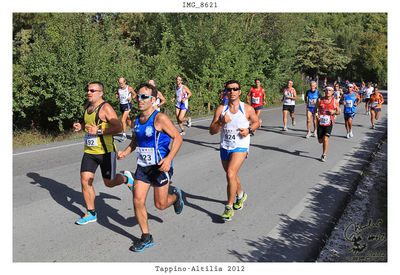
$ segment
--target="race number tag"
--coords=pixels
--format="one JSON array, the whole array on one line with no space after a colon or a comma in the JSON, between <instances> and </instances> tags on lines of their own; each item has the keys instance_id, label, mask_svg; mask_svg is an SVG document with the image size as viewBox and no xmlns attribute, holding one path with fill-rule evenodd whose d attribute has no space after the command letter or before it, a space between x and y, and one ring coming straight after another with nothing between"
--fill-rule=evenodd
<instances>
[{"instance_id":1,"label":"race number tag","mask_svg":"<svg viewBox=\"0 0 400 275\"><path fill-rule=\"evenodd\" d=\"M237 130L229 129L224 129L224 142L228 147L235 148L236 146L236 140L238 131Z\"/></svg>"},{"instance_id":2,"label":"race number tag","mask_svg":"<svg viewBox=\"0 0 400 275\"><path fill-rule=\"evenodd\" d=\"M328 115L321 115L319 119L319 124L322 126L328 126L330 123L330 116Z\"/></svg>"},{"instance_id":3,"label":"race number tag","mask_svg":"<svg viewBox=\"0 0 400 275\"><path fill-rule=\"evenodd\" d=\"M311 107L315 107L315 103L316 105L315 100L311 99L310 99L308 101L308 106Z\"/></svg>"},{"instance_id":4,"label":"race number tag","mask_svg":"<svg viewBox=\"0 0 400 275\"><path fill-rule=\"evenodd\" d=\"M85 133L84 141L86 146L90 147L94 147L98 146L97 140L97 136L96 135L86 134Z\"/></svg>"},{"instance_id":5,"label":"race number tag","mask_svg":"<svg viewBox=\"0 0 400 275\"><path fill-rule=\"evenodd\" d=\"M346 100L345 105L345 107L349 108L353 107L353 101L351 100Z\"/></svg>"},{"instance_id":6,"label":"race number tag","mask_svg":"<svg viewBox=\"0 0 400 275\"><path fill-rule=\"evenodd\" d=\"M255 104L260 104L260 98L258 97L252 97L252 103Z\"/></svg>"},{"instance_id":7,"label":"race number tag","mask_svg":"<svg viewBox=\"0 0 400 275\"><path fill-rule=\"evenodd\" d=\"M144 147L138 147L136 150L137 155L138 159L137 160L137 164L143 167L154 165L156 164L155 153L155 149L151 147L150 148Z\"/></svg>"},{"instance_id":8,"label":"race number tag","mask_svg":"<svg viewBox=\"0 0 400 275\"><path fill-rule=\"evenodd\" d=\"M378 102L372 102L371 105L371 107L376 108L378 106Z\"/></svg>"}]
</instances>

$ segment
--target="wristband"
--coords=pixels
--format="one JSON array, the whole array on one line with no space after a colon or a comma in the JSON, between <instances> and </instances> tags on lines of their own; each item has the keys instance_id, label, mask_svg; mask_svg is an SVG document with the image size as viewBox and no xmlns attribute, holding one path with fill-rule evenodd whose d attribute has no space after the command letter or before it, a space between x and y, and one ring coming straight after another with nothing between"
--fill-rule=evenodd
<instances>
[{"instance_id":1,"label":"wristband","mask_svg":"<svg viewBox=\"0 0 400 275\"><path fill-rule=\"evenodd\" d=\"M252 128L250 127L248 127L249 133L251 136L254 136L254 132Z\"/></svg>"},{"instance_id":2,"label":"wristband","mask_svg":"<svg viewBox=\"0 0 400 275\"><path fill-rule=\"evenodd\" d=\"M98 129L97 130L97 135L100 136L103 134L102 131L102 129L100 128Z\"/></svg>"}]
</instances>

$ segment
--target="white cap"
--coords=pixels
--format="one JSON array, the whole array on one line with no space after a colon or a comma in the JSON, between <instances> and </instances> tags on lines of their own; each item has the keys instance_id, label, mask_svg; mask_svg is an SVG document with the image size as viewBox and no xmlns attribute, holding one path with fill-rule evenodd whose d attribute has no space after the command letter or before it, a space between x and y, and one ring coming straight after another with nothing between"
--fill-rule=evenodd
<instances>
[{"instance_id":1,"label":"white cap","mask_svg":"<svg viewBox=\"0 0 400 275\"><path fill-rule=\"evenodd\" d=\"M324 88L327 90L334 90L333 87L328 86Z\"/></svg>"},{"instance_id":2,"label":"white cap","mask_svg":"<svg viewBox=\"0 0 400 275\"><path fill-rule=\"evenodd\" d=\"M349 89L350 88L353 88L353 84L348 84Z\"/></svg>"}]
</instances>

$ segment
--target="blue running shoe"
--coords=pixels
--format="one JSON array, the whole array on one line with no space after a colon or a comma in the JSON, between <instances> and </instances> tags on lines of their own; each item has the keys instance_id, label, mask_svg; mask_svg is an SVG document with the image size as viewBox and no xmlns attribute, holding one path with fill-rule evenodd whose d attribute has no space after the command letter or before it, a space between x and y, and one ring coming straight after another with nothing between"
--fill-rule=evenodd
<instances>
[{"instance_id":1,"label":"blue running shoe","mask_svg":"<svg viewBox=\"0 0 400 275\"><path fill-rule=\"evenodd\" d=\"M182 194L180 188L176 187L174 187L173 192L177 196L177 200L175 201L173 205L174 205L174 209L176 214L180 214L182 211L184 207L184 202L182 198Z\"/></svg>"},{"instance_id":2,"label":"blue running shoe","mask_svg":"<svg viewBox=\"0 0 400 275\"><path fill-rule=\"evenodd\" d=\"M144 250L144 249L148 247L152 247L154 244L153 240L152 235L148 234L149 235L145 236L142 234L142 236L140 240L132 245L129 249L130 250L134 252L140 252Z\"/></svg>"},{"instance_id":3,"label":"blue running shoe","mask_svg":"<svg viewBox=\"0 0 400 275\"><path fill-rule=\"evenodd\" d=\"M88 223L97 221L97 211L95 215L92 215L90 212L88 213L80 219L75 222L75 224L80 225L84 225Z\"/></svg>"},{"instance_id":4,"label":"blue running shoe","mask_svg":"<svg viewBox=\"0 0 400 275\"><path fill-rule=\"evenodd\" d=\"M133 191L134 181L133 177L131 173L131 172L126 170L123 175L126 177L127 177L128 181L129 182L123 183L132 191Z\"/></svg>"}]
</instances>

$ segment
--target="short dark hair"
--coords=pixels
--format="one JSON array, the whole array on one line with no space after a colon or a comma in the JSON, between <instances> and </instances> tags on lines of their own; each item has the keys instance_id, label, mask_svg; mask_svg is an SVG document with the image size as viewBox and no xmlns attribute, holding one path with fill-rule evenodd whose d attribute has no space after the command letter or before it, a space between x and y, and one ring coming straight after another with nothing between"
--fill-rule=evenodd
<instances>
[{"instance_id":1,"label":"short dark hair","mask_svg":"<svg viewBox=\"0 0 400 275\"><path fill-rule=\"evenodd\" d=\"M228 85L233 84L238 84L240 90L240 83L236 80L229 80L231 81L227 81L225 84L225 89L226 89Z\"/></svg>"},{"instance_id":2,"label":"short dark hair","mask_svg":"<svg viewBox=\"0 0 400 275\"><path fill-rule=\"evenodd\" d=\"M262 82L260 78L256 78L254 81L254 82L258 81Z\"/></svg>"},{"instance_id":3,"label":"short dark hair","mask_svg":"<svg viewBox=\"0 0 400 275\"><path fill-rule=\"evenodd\" d=\"M157 97L158 92L156 87L155 87L152 85L148 83L143 83L139 85L138 92L141 88L146 87L146 88L151 90L151 94L153 97Z\"/></svg>"},{"instance_id":4,"label":"short dark hair","mask_svg":"<svg viewBox=\"0 0 400 275\"><path fill-rule=\"evenodd\" d=\"M103 90L104 92L104 86L101 82L97 81L95 81L90 83L89 82L88 86L93 84L97 84L102 92Z\"/></svg>"}]
</instances>

